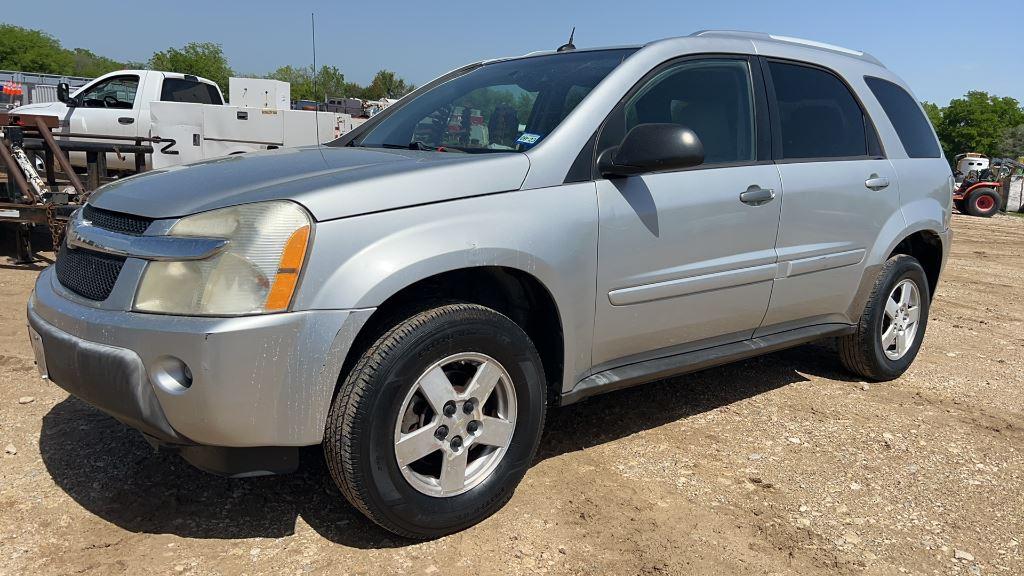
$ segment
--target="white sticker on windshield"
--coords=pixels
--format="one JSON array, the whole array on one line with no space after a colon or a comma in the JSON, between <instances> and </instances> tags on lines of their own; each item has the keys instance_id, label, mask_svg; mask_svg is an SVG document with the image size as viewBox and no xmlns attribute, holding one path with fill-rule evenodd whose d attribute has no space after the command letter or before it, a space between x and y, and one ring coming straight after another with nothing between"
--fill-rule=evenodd
<instances>
[{"instance_id":1,"label":"white sticker on windshield","mask_svg":"<svg viewBox=\"0 0 1024 576\"><path fill-rule=\"evenodd\" d=\"M535 144L541 137L540 135L536 134L527 133L523 133L517 140L518 143L525 144Z\"/></svg>"}]
</instances>

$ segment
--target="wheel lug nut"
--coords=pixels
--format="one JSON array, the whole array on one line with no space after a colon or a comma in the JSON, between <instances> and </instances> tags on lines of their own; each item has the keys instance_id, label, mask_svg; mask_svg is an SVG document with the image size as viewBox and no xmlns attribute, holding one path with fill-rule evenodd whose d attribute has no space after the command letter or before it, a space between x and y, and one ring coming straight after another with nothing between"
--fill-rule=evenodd
<instances>
[{"instance_id":1,"label":"wheel lug nut","mask_svg":"<svg viewBox=\"0 0 1024 576\"><path fill-rule=\"evenodd\" d=\"M450 443L451 449L454 451L458 451L463 445L463 439L459 436L455 436Z\"/></svg>"},{"instance_id":2,"label":"wheel lug nut","mask_svg":"<svg viewBox=\"0 0 1024 576\"><path fill-rule=\"evenodd\" d=\"M443 411L444 415L450 417L454 415L457 410L455 403L449 400L443 407Z\"/></svg>"},{"instance_id":3,"label":"wheel lug nut","mask_svg":"<svg viewBox=\"0 0 1024 576\"><path fill-rule=\"evenodd\" d=\"M474 401L471 399L466 401L463 405L463 412L470 415L474 410Z\"/></svg>"},{"instance_id":4,"label":"wheel lug nut","mask_svg":"<svg viewBox=\"0 0 1024 576\"><path fill-rule=\"evenodd\" d=\"M448 436L449 430L446 425L440 425L435 431L434 436L439 440L444 440Z\"/></svg>"},{"instance_id":5,"label":"wheel lug nut","mask_svg":"<svg viewBox=\"0 0 1024 576\"><path fill-rule=\"evenodd\" d=\"M480 424L477 420L473 420L467 424L466 429L468 433L474 434L480 429Z\"/></svg>"}]
</instances>

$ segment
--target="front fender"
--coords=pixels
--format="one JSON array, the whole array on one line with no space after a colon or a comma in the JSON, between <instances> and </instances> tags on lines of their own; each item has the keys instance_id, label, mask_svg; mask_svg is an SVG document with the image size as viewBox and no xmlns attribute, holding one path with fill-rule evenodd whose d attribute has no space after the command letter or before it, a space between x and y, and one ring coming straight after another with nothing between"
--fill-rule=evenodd
<instances>
[{"instance_id":1,"label":"front fender","mask_svg":"<svg viewBox=\"0 0 1024 576\"><path fill-rule=\"evenodd\" d=\"M557 187L488 195L318 223L309 262L296 298L295 309L362 309L376 307L402 289L418 281L449 271L484 266L499 266L518 270L536 278L551 293L559 313L565 339L566 378L575 378L589 369L595 292L597 236L597 209L594 183L588 182Z\"/></svg>"}]
</instances>

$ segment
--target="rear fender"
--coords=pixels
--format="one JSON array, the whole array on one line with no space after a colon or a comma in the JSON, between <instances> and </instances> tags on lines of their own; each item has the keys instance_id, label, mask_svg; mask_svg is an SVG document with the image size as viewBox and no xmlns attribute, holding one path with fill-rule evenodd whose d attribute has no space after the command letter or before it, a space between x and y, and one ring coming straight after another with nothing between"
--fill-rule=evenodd
<instances>
[{"instance_id":1,"label":"rear fender","mask_svg":"<svg viewBox=\"0 0 1024 576\"><path fill-rule=\"evenodd\" d=\"M1000 182L979 182L973 185L972 185L965 190L954 194L954 199L961 200L967 197L972 192L979 188L989 188L997 190L1002 187Z\"/></svg>"}]
</instances>

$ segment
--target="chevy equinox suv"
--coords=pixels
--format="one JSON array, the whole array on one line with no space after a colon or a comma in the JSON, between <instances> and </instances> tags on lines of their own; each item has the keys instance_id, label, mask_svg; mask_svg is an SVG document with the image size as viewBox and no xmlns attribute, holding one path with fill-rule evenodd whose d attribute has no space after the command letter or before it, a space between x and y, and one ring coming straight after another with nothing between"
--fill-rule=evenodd
<instances>
[{"instance_id":1,"label":"chevy equinox suv","mask_svg":"<svg viewBox=\"0 0 1024 576\"><path fill-rule=\"evenodd\" d=\"M430 82L351 133L324 146L240 155L144 174L107 185L74 215L54 265L40 275L28 305L28 324L39 367L53 382L206 470L236 476L294 470L301 446L322 444L330 472L346 499L379 525L407 537L429 538L466 528L500 509L523 477L539 444L546 407L831 336L846 367L867 380L891 380L909 368L924 337L929 307L950 243L951 172L925 115L902 81L866 53L804 40L753 33L702 32L634 47L550 52L470 64Z\"/></svg>"}]
</instances>

